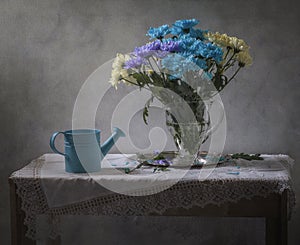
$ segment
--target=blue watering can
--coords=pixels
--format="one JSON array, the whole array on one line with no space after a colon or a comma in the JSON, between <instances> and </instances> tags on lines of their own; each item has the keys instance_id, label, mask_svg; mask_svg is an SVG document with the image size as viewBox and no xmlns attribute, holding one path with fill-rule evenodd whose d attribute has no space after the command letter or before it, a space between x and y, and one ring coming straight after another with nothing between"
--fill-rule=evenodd
<instances>
[{"instance_id":1,"label":"blue watering can","mask_svg":"<svg viewBox=\"0 0 300 245\"><path fill-rule=\"evenodd\" d=\"M100 146L100 135L101 131L96 129L85 129L69 130L62 132L55 132L52 136L50 140L50 146L52 150L56 153L63 155L65 158L65 168L66 172L75 173L83 173L101 171L101 162L104 157L109 151L117 140L121 137L125 137L125 135L121 129L115 127L113 130L113 134ZM64 144L65 152L63 153L58 150L55 146L55 138L60 134L64 134Z\"/></svg>"}]
</instances>

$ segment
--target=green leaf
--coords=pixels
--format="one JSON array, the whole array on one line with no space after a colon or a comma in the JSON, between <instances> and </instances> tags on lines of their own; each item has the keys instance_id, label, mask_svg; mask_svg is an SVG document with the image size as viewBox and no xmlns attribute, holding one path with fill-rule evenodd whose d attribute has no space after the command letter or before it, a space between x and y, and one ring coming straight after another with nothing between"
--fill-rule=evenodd
<instances>
[{"instance_id":1,"label":"green leaf","mask_svg":"<svg viewBox=\"0 0 300 245\"><path fill-rule=\"evenodd\" d=\"M151 96L147 101L144 108L143 113L143 119L146 125L148 125L147 118L149 115L149 110L148 110L150 106L151 102L153 102L154 97L152 94Z\"/></svg>"},{"instance_id":2,"label":"green leaf","mask_svg":"<svg viewBox=\"0 0 300 245\"><path fill-rule=\"evenodd\" d=\"M154 72L150 74L151 80L153 81L153 85L156 86L164 87L165 82L163 77L161 77L163 76L157 73L158 72Z\"/></svg>"},{"instance_id":3,"label":"green leaf","mask_svg":"<svg viewBox=\"0 0 300 245\"><path fill-rule=\"evenodd\" d=\"M148 125L147 118L149 115L148 109L147 106L145 106L143 112L143 119L145 124Z\"/></svg>"},{"instance_id":4,"label":"green leaf","mask_svg":"<svg viewBox=\"0 0 300 245\"><path fill-rule=\"evenodd\" d=\"M142 72L138 72L140 73L136 73L132 74L132 77L136 79L137 82L139 87L141 88L150 83L151 83L151 81L148 75Z\"/></svg>"},{"instance_id":5,"label":"green leaf","mask_svg":"<svg viewBox=\"0 0 300 245\"><path fill-rule=\"evenodd\" d=\"M233 159L243 159L251 161L252 160L264 160L264 158L260 157L260 154L248 155L250 154L240 153L234 153L236 154L232 154L231 157Z\"/></svg>"},{"instance_id":6,"label":"green leaf","mask_svg":"<svg viewBox=\"0 0 300 245\"><path fill-rule=\"evenodd\" d=\"M165 158L162 153L159 153L158 155L153 158L153 160L161 160L165 159Z\"/></svg>"}]
</instances>

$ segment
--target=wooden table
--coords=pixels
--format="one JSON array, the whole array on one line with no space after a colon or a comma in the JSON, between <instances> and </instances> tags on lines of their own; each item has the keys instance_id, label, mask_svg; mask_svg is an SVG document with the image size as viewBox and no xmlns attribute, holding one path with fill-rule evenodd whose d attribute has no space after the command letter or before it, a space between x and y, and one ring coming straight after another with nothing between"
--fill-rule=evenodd
<instances>
[{"instance_id":1,"label":"wooden table","mask_svg":"<svg viewBox=\"0 0 300 245\"><path fill-rule=\"evenodd\" d=\"M227 202L220 206L209 204L202 208L197 206L188 209L182 208L171 208L166 210L162 215L165 216L186 216L219 217L261 217L265 218L265 240L267 245L282 245L287 244L288 207L288 194L286 190L282 194L276 193L271 194L266 197L261 197L257 196L250 199L240 199L237 203ZM11 240L13 245L36 244L36 242L26 237L25 235L27 227L24 224L25 214L21 207L22 200L17 194L16 189L16 185L12 177L9 178L10 192L11 214ZM48 239L48 244L60 244L60 239L59 237L55 240ZM153 213L148 215L157 215L159 214Z\"/></svg>"}]
</instances>

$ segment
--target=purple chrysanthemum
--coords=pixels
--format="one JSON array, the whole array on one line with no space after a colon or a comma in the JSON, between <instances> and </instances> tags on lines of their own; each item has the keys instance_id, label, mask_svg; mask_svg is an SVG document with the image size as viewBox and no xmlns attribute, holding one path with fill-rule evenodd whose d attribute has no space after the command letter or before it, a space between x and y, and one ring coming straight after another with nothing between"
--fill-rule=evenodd
<instances>
[{"instance_id":1,"label":"purple chrysanthemum","mask_svg":"<svg viewBox=\"0 0 300 245\"><path fill-rule=\"evenodd\" d=\"M141 66L142 64L146 64L147 61L143 58L138 56L136 57L131 59L125 62L125 64L124 68L127 69L137 68Z\"/></svg>"},{"instance_id":2,"label":"purple chrysanthemum","mask_svg":"<svg viewBox=\"0 0 300 245\"><path fill-rule=\"evenodd\" d=\"M174 52L176 52L180 50L179 42L175 41L166 41L168 42L163 42L161 45L160 49L163 51Z\"/></svg>"},{"instance_id":3,"label":"purple chrysanthemum","mask_svg":"<svg viewBox=\"0 0 300 245\"><path fill-rule=\"evenodd\" d=\"M140 47L136 47L134 51L134 55L138 57L145 58L146 58L153 55L159 58L165 57L168 53L169 52L174 52L179 51L180 47L179 46L179 42L175 41L169 40L165 42L161 42L160 40L155 40L157 41L152 42Z\"/></svg>"},{"instance_id":4,"label":"purple chrysanthemum","mask_svg":"<svg viewBox=\"0 0 300 245\"><path fill-rule=\"evenodd\" d=\"M153 51L158 50L160 49L161 43L159 40L155 40L157 41L152 42L140 47L136 47L134 51L134 53L136 56L143 57L143 58L151 56L153 53Z\"/></svg>"}]
</instances>

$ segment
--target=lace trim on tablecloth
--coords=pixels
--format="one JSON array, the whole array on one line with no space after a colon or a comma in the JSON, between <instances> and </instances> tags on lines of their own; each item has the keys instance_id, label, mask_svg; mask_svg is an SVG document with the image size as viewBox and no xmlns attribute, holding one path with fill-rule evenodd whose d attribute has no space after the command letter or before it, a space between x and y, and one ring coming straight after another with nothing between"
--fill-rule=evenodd
<instances>
[{"instance_id":1,"label":"lace trim on tablecloth","mask_svg":"<svg viewBox=\"0 0 300 245\"><path fill-rule=\"evenodd\" d=\"M40 178L40 170L43 163L41 158L34 161L22 170L22 174L28 171L32 174L33 178L24 178L19 171L14 173L12 177L17 187L17 193L22 200L22 210L24 210L26 215L24 223L28 228L26 235L32 239L36 239L37 233L36 228L38 215L45 215L49 217L49 237L54 238L60 233L59 228L59 217L62 215L118 215L128 216L133 215L162 214L168 209L181 207L188 209L194 206L203 207L209 204L220 205L227 202L237 202L242 199L250 199L256 196L260 196L265 197L273 193L281 193L286 190L288 195L289 218L295 205L295 195L292 189L292 184L290 179L280 178L269 180L263 180L244 179L241 181L234 179L223 180L217 179L206 181L182 181L168 189L154 195L140 196L130 196L115 193L72 204L50 209L43 191Z\"/></svg>"},{"instance_id":2,"label":"lace trim on tablecloth","mask_svg":"<svg viewBox=\"0 0 300 245\"><path fill-rule=\"evenodd\" d=\"M40 179L40 174L41 168L43 164L42 158L38 158L22 169L22 173L21 171L14 172L11 177L16 185L16 191L17 195L21 198L21 208L25 213L24 225L28 226L27 227L26 236L32 239L36 240L36 224L38 215L49 215L49 220L52 224L49 232L49 237L54 238L57 236L57 220L51 213L48 206L47 200L43 191ZM23 178L29 175L33 178Z\"/></svg>"}]
</instances>

